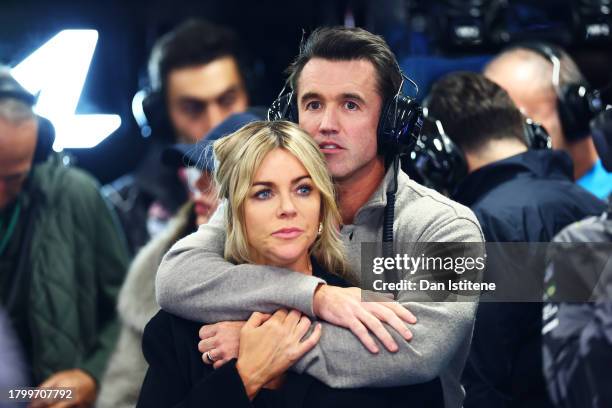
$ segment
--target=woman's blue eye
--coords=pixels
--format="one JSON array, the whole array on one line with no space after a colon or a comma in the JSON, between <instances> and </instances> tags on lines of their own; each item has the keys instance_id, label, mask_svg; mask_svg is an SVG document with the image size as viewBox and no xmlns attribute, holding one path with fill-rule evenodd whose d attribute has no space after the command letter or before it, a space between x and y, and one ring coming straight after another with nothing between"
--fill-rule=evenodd
<instances>
[{"instance_id":1,"label":"woman's blue eye","mask_svg":"<svg viewBox=\"0 0 612 408\"><path fill-rule=\"evenodd\" d=\"M297 188L297 191L299 195L307 195L312 191L312 187L307 185L302 185Z\"/></svg>"},{"instance_id":2,"label":"woman's blue eye","mask_svg":"<svg viewBox=\"0 0 612 408\"><path fill-rule=\"evenodd\" d=\"M263 200L271 197L271 190L265 189L267 190L262 190L255 193L254 196L255 198Z\"/></svg>"}]
</instances>

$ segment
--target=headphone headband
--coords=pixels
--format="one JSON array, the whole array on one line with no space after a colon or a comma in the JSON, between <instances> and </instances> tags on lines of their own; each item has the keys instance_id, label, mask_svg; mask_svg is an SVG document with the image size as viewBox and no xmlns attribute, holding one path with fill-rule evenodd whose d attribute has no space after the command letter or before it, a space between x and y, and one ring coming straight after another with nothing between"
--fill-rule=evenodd
<instances>
[{"instance_id":1,"label":"headphone headband","mask_svg":"<svg viewBox=\"0 0 612 408\"><path fill-rule=\"evenodd\" d=\"M420 136L410 155L411 172L416 173L425 185L436 190L451 193L454 189L468 173L467 161L462 150L447 134L444 129L443 124L440 120L429 115L426 98L423 110L425 119L430 123L429 130ZM529 149L550 149L552 146L550 138L543 127L530 119L525 117L523 124L523 130L525 142Z\"/></svg>"},{"instance_id":2,"label":"headphone headband","mask_svg":"<svg viewBox=\"0 0 612 408\"><path fill-rule=\"evenodd\" d=\"M553 68L552 78L551 82L557 93L560 85L560 78L561 62L562 54L558 48L551 44L535 42L530 43L524 43L519 46L522 48L524 48L534 52L548 60L552 64Z\"/></svg>"},{"instance_id":3,"label":"headphone headband","mask_svg":"<svg viewBox=\"0 0 612 408\"><path fill-rule=\"evenodd\" d=\"M597 113L601 112L603 108L603 104L599 92L590 88L589 84L584 81L573 83L561 84L561 61L563 57L563 51L555 45L543 42L525 42L511 46L510 49L525 49L533 52L548 60L552 65L553 71L551 81L552 85L557 97L557 105L559 117L565 138L570 141L575 141L583 139L589 135L589 123Z\"/></svg>"}]
</instances>

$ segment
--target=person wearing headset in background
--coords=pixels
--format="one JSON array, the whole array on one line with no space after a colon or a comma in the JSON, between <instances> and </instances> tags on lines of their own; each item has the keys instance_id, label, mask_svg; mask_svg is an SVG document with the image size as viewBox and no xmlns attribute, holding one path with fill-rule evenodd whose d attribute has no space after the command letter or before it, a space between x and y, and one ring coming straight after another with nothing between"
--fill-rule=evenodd
<instances>
[{"instance_id":1,"label":"person wearing headset in background","mask_svg":"<svg viewBox=\"0 0 612 408\"><path fill-rule=\"evenodd\" d=\"M564 50L557 46L545 43L525 43L510 47L492 60L484 69L484 75L506 89L515 103L523 113L535 121L542 124L551 137L553 148L567 151L571 157L574 165L573 176L577 183L600 198L605 199L612 190L612 174L604 169L595 149L589 130L589 122L604 107L596 90L591 89L576 64Z\"/></svg>"},{"instance_id":2,"label":"person wearing headset in background","mask_svg":"<svg viewBox=\"0 0 612 408\"><path fill-rule=\"evenodd\" d=\"M246 87L242 54L236 34L230 29L201 20L194 19L185 22L159 39L153 47L149 61L149 75L151 88L141 104L154 140L136 171L132 174L122 177L104 188L104 193L114 205L125 231L132 254L149 241L151 237L162 231L169 220L187 200L187 193L174 170L159 166L161 151L167 146L174 143L195 143L231 114L244 111L248 106L249 101Z\"/></svg>"},{"instance_id":3,"label":"person wearing headset in background","mask_svg":"<svg viewBox=\"0 0 612 408\"><path fill-rule=\"evenodd\" d=\"M557 251L548 266L545 284L543 342L544 372L551 398L556 407L571 408L603 408L612 406L612 373L610 369L612 362L612 194L610 194L607 212L569 225L554 237ZM612 109L607 109L590 123L595 144L603 165L608 171L612 171Z\"/></svg>"},{"instance_id":4,"label":"person wearing headset in background","mask_svg":"<svg viewBox=\"0 0 612 408\"><path fill-rule=\"evenodd\" d=\"M116 297L128 266L128 252L114 214L99 192L99 187L92 177L79 170L65 166L60 155L52 153L53 135L52 125L44 119L35 116L32 109L36 99L29 94L11 77L8 69L0 70L0 300L7 311L27 358L31 384L54 388L62 387L73 388L73 399L52 403L39 400L32 403L31 407L61 406L72 407L90 407L95 399L98 384L117 336L118 326L115 310Z\"/></svg>"},{"instance_id":5,"label":"person wearing headset in background","mask_svg":"<svg viewBox=\"0 0 612 408\"><path fill-rule=\"evenodd\" d=\"M525 119L505 90L481 74L468 72L459 72L447 75L434 83L426 101L428 118L441 124L446 142L458 159L452 171L453 183L447 187L454 199L472 209L478 218L487 242L547 242L566 225L590 215L599 214L606 207L599 199L572 181L571 159L565 152L547 149L530 149L534 136L528 136ZM541 371L541 307L539 303L511 303L481 302L478 309L472 347L463 379L467 394L464 407L550 407ZM485 280L502 282L498 274L511 272L489 256ZM440 157L434 162L445 162L446 158ZM514 279L521 279L517 273Z\"/></svg>"},{"instance_id":6,"label":"person wearing headset in background","mask_svg":"<svg viewBox=\"0 0 612 408\"><path fill-rule=\"evenodd\" d=\"M318 344L292 367L294 371L311 375L331 387L347 388L417 384L439 377L446 407L460 407L464 396L459 380L468 353L477 302L409 302L410 294L400 291L398 303L361 302L360 290L333 286L318 278L279 268L244 264L235 266L223 259L224 223L221 208L207 225L177 243L164 258L158 271L156 283L158 301L163 310L194 321L246 320L253 311L271 313L280 308L295 309L322 322L322 336ZM384 160L394 153L386 144L397 146L387 135L401 135L398 140L413 138L413 124L403 121L420 113L420 108L401 93L402 75L394 55L381 37L359 28L329 27L316 29L308 38L290 67L288 84L293 92L285 95L288 106L272 116L284 117L286 112L315 140L325 157L328 169L337 186L337 199L342 218L341 237L348 251L351 278L359 283L361 270L361 242L382 242L383 221L388 191L392 190L395 174L398 182L393 233L396 242L483 242L479 223L469 209L411 180L402 172L386 166ZM237 356L240 328L245 322L216 324L202 328L202 352L216 361L217 366ZM408 329L405 322L416 322L407 312L408 307L419 321ZM369 334L374 334L381 343L375 341Z\"/></svg>"}]
</instances>

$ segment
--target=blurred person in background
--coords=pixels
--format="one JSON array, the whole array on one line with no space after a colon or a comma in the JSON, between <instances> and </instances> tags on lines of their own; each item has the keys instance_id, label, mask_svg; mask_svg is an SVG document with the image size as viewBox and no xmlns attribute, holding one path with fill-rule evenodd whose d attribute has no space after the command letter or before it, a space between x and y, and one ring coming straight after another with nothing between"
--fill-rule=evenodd
<instances>
[{"instance_id":1,"label":"blurred person in background","mask_svg":"<svg viewBox=\"0 0 612 408\"><path fill-rule=\"evenodd\" d=\"M159 166L161 153L166 146L176 143L195 143L231 114L244 111L249 104L244 72L244 63L236 34L228 28L202 20L193 19L185 22L160 38L153 47L149 61L149 77L151 89L143 101L142 106L152 130L152 143L135 172L119 179L104 188L104 192L116 209L126 234L131 252L135 254L150 238L164 229L168 221L187 199L187 193L175 170Z\"/></svg>"},{"instance_id":2,"label":"blurred person in background","mask_svg":"<svg viewBox=\"0 0 612 408\"><path fill-rule=\"evenodd\" d=\"M118 309L122 327L117 345L111 357L101 385L100 395L96 405L100 408L120 408L135 407L148 365L143 357L141 344L145 325L160 310L155 298L155 274L163 256L175 242L196 230L199 225L205 224L216 209L218 203L217 192L212 176L214 165L210 143L238 129L247 123L263 118L251 112L246 112L232 115L208 133L203 141L196 144L179 144L166 148L162 154L163 164L178 170L190 193L190 197L162 233L155 237L139 251L130 268L119 296Z\"/></svg>"},{"instance_id":3,"label":"blurred person in background","mask_svg":"<svg viewBox=\"0 0 612 408\"><path fill-rule=\"evenodd\" d=\"M599 199L572 181L572 169L570 157L563 151L544 149L531 149L526 130L525 119L505 90L481 74L468 72L456 72L443 77L435 82L427 99L427 112L430 119L440 121L445 133L464 162L464 173L458 185L454 186L452 198L472 209L480 223L487 242L547 242L566 225L590 215L599 214L606 207ZM550 407L541 370L541 306L537 303L504 303L480 302L478 309L471 351L463 377L466 393L465 407ZM496 282L496 274L508 270L494 268L489 264L484 279ZM462 172L458 166L454 171Z\"/></svg>"},{"instance_id":4,"label":"blurred person in background","mask_svg":"<svg viewBox=\"0 0 612 408\"><path fill-rule=\"evenodd\" d=\"M603 408L612 406L612 327L612 193L608 199L608 210L599 215L590 217L570 225L553 238L559 250L548 266L545 284L543 342L544 372L551 397L557 408ZM612 172L612 110L607 110L593 121L591 127L598 152L606 169ZM583 301L576 301L575 295L582 297ZM571 295L566 296L568 287Z\"/></svg>"},{"instance_id":5,"label":"blurred person in background","mask_svg":"<svg viewBox=\"0 0 612 408\"><path fill-rule=\"evenodd\" d=\"M0 360L2 363L0 366L0 389L4 393L8 390L15 389L21 389L29 385L29 381L27 377L28 371L26 363L20 345L9 320L4 310L0 306ZM11 402L7 401L8 395L3 394L0 400L0 408L15 408L21 406L16 402Z\"/></svg>"},{"instance_id":6,"label":"blurred person in background","mask_svg":"<svg viewBox=\"0 0 612 408\"><path fill-rule=\"evenodd\" d=\"M484 74L506 90L521 111L536 122L541 123L552 138L553 148L567 151L573 160L573 179L580 185L600 198L605 199L612 190L612 173L605 170L598 156L589 131L589 123L595 110L600 108L591 104L597 102L589 97L589 85L573 59L560 47L545 43L525 43L510 47L492 60L485 68ZM580 87L584 87L584 92L580 91Z\"/></svg>"},{"instance_id":7,"label":"blurred person in background","mask_svg":"<svg viewBox=\"0 0 612 408\"><path fill-rule=\"evenodd\" d=\"M90 407L95 399L99 382L116 339L119 326L115 311L117 294L124 278L128 263L128 253L115 216L101 195L97 184L91 176L79 170L65 166L62 158L51 150L54 137L52 125L43 118L35 116L32 109L36 98L29 94L11 77L8 69L0 69L0 242L0 302L6 309L24 350L32 383L41 387L68 387L74 389L74 398L66 403L66 407ZM37 401L32 407L48 406L44 401Z\"/></svg>"}]
</instances>

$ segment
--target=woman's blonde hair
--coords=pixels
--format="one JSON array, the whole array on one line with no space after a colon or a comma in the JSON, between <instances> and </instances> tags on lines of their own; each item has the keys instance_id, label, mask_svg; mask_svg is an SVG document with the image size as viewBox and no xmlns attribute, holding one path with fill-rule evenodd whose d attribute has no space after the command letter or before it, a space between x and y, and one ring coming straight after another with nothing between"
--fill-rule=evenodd
<instances>
[{"instance_id":1,"label":"woman's blonde hair","mask_svg":"<svg viewBox=\"0 0 612 408\"><path fill-rule=\"evenodd\" d=\"M220 198L225 198L227 202L225 208L226 213L227 231L224 258L236 263L252 263L249 251L244 216L244 204L252 186L255 173L267 154L277 148L285 149L299 160L309 174L315 187L319 190L321 199L321 209L320 213L322 226L321 232L310 249L310 255L314 257L318 263L332 273L344 276L346 272L346 257L343 245L340 239L338 230L341 220L339 211L336 205L333 183L326 167L324 156L310 136L293 123L285 121L256 121L246 125L234 133L212 143L215 160L215 180L217 184Z\"/></svg>"}]
</instances>

